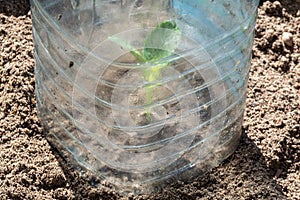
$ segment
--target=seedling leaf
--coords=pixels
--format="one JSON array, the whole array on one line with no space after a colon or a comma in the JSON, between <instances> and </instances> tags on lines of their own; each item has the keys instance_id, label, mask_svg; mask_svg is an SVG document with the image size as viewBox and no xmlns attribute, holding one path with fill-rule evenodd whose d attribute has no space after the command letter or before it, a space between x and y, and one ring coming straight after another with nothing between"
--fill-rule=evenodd
<instances>
[{"instance_id":1,"label":"seedling leaf","mask_svg":"<svg viewBox=\"0 0 300 200\"><path fill-rule=\"evenodd\" d=\"M145 62L144 56L143 56L141 52L136 49L131 45L127 42L119 38L114 36L110 36L108 39L112 41L113 42L114 42L119 45L123 48L130 51L130 52L137 60L141 62Z\"/></svg>"},{"instance_id":2,"label":"seedling leaf","mask_svg":"<svg viewBox=\"0 0 300 200\"><path fill-rule=\"evenodd\" d=\"M162 59L167 57L173 54L173 53L178 46L181 38L181 32L175 22L171 21L165 21L161 23L151 32L150 33L145 40L144 49L144 58L148 61L150 61Z\"/></svg>"}]
</instances>

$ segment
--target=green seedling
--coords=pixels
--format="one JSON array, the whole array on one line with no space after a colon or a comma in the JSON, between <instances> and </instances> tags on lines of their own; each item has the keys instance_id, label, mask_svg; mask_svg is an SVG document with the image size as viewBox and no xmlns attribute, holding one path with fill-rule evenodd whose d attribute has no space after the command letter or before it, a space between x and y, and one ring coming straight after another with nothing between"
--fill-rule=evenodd
<instances>
[{"instance_id":1,"label":"green seedling","mask_svg":"<svg viewBox=\"0 0 300 200\"><path fill-rule=\"evenodd\" d=\"M149 83L145 86L146 92L146 105L149 105L152 103L153 89L158 85L156 82L159 77L160 77L162 69L170 65L166 58L172 55L178 46L181 38L181 32L179 28L174 21L165 21L160 23L157 27L148 34L144 42L144 47L140 50L135 48L127 42L117 37L113 36L109 37L109 39L119 45L123 48L129 51L135 57L137 61L145 66L142 70L143 78ZM151 111L151 108L152 107L148 106L146 113L146 116L148 123L151 119L150 115Z\"/></svg>"}]
</instances>

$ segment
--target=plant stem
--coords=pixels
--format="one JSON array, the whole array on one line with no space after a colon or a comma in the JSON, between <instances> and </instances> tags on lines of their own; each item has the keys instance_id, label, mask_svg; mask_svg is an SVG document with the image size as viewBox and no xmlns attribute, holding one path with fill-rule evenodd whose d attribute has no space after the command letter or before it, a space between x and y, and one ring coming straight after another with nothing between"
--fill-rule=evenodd
<instances>
[{"instance_id":1,"label":"plant stem","mask_svg":"<svg viewBox=\"0 0 300 200\"><path fill-rule=\"evenodd\" d=\"M154 90L154 88L158 86L160 84L158 83L153 83L153 82L158 80L158 79L161 74L161 70L167 66L168 66L168 63L164 63L160 64L157 64L153 66L145 67L147 68L143 71L144 79L150 83L150 84L145 87L146 91L146 102L145 102L147 106L146 113L146 117L148 122L152 121L151 120L151 107L152 106L148 105L152 103L152 98Z\"/></svg>"},{"instance_id":2,"label":"plant stem","mask_svg":"<svg viewBox=\"0 0 300 200\"><path fill-rule=\"evenodd\" d=\"M151 120L151 106L147 104L151 104L152 102L153 87L146 87L146 103L147 107L146 112L146 118L149 123Z\"/></svg>"}]
</instances>

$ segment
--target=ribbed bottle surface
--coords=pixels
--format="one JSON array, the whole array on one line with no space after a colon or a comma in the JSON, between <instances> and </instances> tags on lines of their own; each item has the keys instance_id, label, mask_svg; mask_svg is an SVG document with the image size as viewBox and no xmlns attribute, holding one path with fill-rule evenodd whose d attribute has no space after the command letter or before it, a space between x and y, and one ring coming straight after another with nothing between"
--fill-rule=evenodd
<instances>
[{"instance_id":1,"label":"ribbed bottle surface","mask_svg":"<svg viewBox=\"0 0 300 200\"><path fill-rule=\"evenodd\" d=\"M45 128L46 135L50 142L59 149L66 158L71 158L73 163L91 171L95 174L113 185L121 192L130 192L139 193L150 192L166 184L179 179L187 180L200 175L217 165L235 150L241 135L241 125L244 107L253 36L258 0L247 1L231 0L213 1L209 0L193 1L172 0L156 1L106 1L102 0L84 1L79 0L61 1L31 0L36 67L36 88L38 112ZM144 53L147 39L160 23L167 20L175 22L181 32L179 44L174 52L166 57L152 62L138 62L132 52L132 48ZM125 48L110 39L114 37L124 41L132 47ZM161 34L174 34L166 29Z\"/></svg>"}]
</instances>

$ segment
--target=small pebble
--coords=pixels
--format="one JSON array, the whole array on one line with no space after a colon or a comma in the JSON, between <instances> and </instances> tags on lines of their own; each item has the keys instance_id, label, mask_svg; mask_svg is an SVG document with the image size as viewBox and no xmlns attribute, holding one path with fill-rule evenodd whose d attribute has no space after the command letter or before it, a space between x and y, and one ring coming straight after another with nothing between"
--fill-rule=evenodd
<instances>
[{"instance_id":1,"label":"small pebble","mask_svg":"<svg viewBox=\"0 0 300 200\"><path fill-rule=\"evenodd\" d=\"M285 46L292 46L293 44L293 35L292 34L288 32L284 32L282 35L282 40Z\"/></svg>"}]
</instances>

